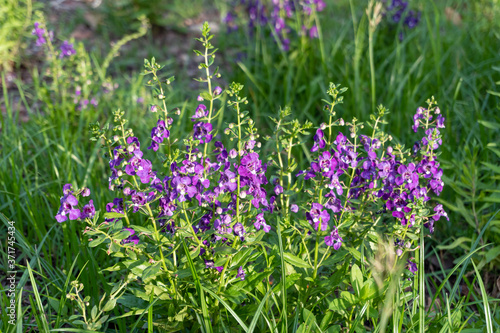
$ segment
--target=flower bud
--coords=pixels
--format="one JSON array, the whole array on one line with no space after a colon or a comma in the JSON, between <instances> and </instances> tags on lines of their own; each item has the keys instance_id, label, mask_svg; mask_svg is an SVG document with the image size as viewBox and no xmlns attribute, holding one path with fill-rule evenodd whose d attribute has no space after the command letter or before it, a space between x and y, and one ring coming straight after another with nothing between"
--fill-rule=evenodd
<instances>
[{"instance_id":1,"label":"flower bud","mask_svg":"<svg viewBox=\"0 0 500 333\"><path fill-rule=\"evenodd\" d=\"M326 123L322 123L320 126L321 131L322 130L325 130L327 126Z\"/></svg>"}]
</instances>

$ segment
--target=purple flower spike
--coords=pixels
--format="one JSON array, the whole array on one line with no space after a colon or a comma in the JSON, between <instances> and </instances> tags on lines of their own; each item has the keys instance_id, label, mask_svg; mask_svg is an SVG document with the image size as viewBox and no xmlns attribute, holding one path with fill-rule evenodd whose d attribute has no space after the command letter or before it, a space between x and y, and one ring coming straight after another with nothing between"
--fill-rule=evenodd
<instances>
[{"instance_id":1,"label":"purple flower spike","mask_svg":"<svg viewBox=\"0 0 500 333\"><path fill-rule=\"evenodd\" d=\"M69 41L64 41L60 48L61 51L60 58L68 57L72 55L76 54L76 52L73 46L73 44L68 42Z\"/></svg>"},{"instance_id":2,"label":"purple flower spike","mask_svg":"<svg viewBox=\"0 0 500 333\"><path fill-rule=\"evenodd\" d=\"M343 240L340 236L339 236L337 227L334 226L332 231L330 235L325 237L325 244L328 246L334 246L332 247L336 250L339 250L342 244Z\"/></svg>"},{"instance_id":3,"label":"purple flower spike","mask_svg":"<svg viewBox=\"0 0 500 333\"><path fill-rule=\"evenodd\" d=\"M34 28L32 31L32 35L33 35L37 36L36 45L39 46L46 44L46 40L44 36L45 32L45 30L41 28L40 29L40 24L37 22L34 23Z\"/></svg>"}]
</instances>

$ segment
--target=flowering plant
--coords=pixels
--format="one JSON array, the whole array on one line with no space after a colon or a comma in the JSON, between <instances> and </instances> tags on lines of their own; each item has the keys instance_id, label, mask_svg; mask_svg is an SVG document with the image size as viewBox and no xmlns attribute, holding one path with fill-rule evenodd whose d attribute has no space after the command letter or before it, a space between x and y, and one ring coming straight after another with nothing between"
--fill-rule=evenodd
<instances>
[{"instance_id":1,"label":"flowering plant","mask_svg":"<svg viewBox=\"0 0 500 333\"><path fill-rule=\"evenodd\" d=\"M227 13L224 19L229 31L233 31L238 29L239 25L246 23L251 34L254 34L254 29L260 26L264 27L269 25L270 29L270 33L274 38L275 42L285 51L290 50L291 37L300 36L311 38L311 39L318 38L321 31L317 29L319 24L316 13L324 10L326 6L325 0L306 0L299 3L289 0L274 0L269 2L258 0L234 0L229 5L230 9Z\"/></svg>"},{"instance_id":2,"label":"flowering plant","mask_svg":"<svg viewBox=\"0 0 500 333\"><path fill-rule=\"evenodd\" d=\"M249 102L241 95L242 85L233 82L226 90L214 84L222 75L213 66L216 55L209 26L205 23L199 41L205 49L194 52L203 59L198 67L205 73L198 81L207 87L197 97L198 105L192 109L193 130L184 137L172 136L173 128L183 120L177 110L170 110L165 102L166 86L173 83L174 77L164 78L160 72L162 68L154 59L145 61L144 75L151 77L148 83L157 102L149 108L158 117L145 145L128 125L123 111L114 111L113 135L108 134L109 124L101 128L98 123L91 125L92 139L103 144L110 171L107 187L117 195L102 214L94 209L93 200L80 209L78 195L89 196L89 189L73 191L71 185L65 185L56 221L82 220L87 224L84 233L90 247L104 246L108 255L118 258L118 262L102 270L127 275L126 284L119 283L115 286L127 296L120 300L121 305L133 311L153 307L165 329L179 330L184 327L222 325L230 318L224 310L228 310L239 325L246 327L241 318L257 306L254 300L260 298L260 307L270 296L280 309L281 323L286 330L294 311L287 304L302 304L307 311L301 317L306 327L313 312L326 314L321 324L322 329L340 324L353 328L360 322L352 319L354 309L367 301L375 309L369 316L376 316L390 281L377 275L363 277L367 262L377 257L377 248L392 239L389 249L394 253L394 267L398 261L409 268L405 274L396 274L395 279L407 288L416 270L416 263L408 255L418 247L419 237L426 227L432 234L436 220L447 216L441 205L431 206L431 194L440 195L443 185L437 150L442 141L439 129L444 127L444 120L433 98L429 100L427 108L418 108L414 117L413 130L425 129L425 136L410 150L399 144L392 144L393 139L381 129L388 111L381 105L367 123L370 132L365 133L365 124L355 119L349 122L336 118L335 105L342 103L346 89L331 83L327 93L330 99L324 100L328 121L315 129L312 140L308 140L314 124L291 119L291 108L284 108L271 120L275 125L273 136L262 137L244 106ZM233 111L232 118L224 129L214 126L226 106ZM100 319L96 318L85 323L89 330ZM352 270L350 281L345 278L348 270ZM101 311L110 311L116 303ZM292 285L298 292L291 294ZM336 133L335 128L347 128Z\"/></svg>"}]
</instances>

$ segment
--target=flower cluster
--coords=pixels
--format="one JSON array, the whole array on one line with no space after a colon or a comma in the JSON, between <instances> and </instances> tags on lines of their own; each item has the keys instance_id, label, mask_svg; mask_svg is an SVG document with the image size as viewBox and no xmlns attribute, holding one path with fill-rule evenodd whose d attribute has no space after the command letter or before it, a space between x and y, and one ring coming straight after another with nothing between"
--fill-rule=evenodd
<instances>
[{"instance_id":1,"label":"flower cluster","mask_svg":"<svg viewBox=\"0 0 500 333\"><path fill-rule=\"evenodd\" d=\"M385 9L384 14L386 17L390 17L390 23L397 25L402 22L404 27L408 29L413 29L419 24L421 16L421 12L409 9L409 1L399 0L383 0L384 5ZM399 35L399 39L402 40L404 35L402 30Z\"/></svg>"},{"instance_id":2,"label":"flower cluster","mask_svg":"<svg viewBox=\"0 0 500 333\"><path fill-rule=\"evenodd\" d=\"M42 46L47 44L47 40L53 41L53 32L45 30L40 22L34 22L34 28L31 34L37 37L36 44L38 46ZM75 50L72 43L70 43L66 40L61 43L60 48L60 52L59 57L62 58L71 56L77 53Z\"/></svg>"},{"instance_id":3,"label":"flower cluster","mask_svg":"<svg viewBox=\"0 0 500 333\"><path fill-rule=\"evenodd\" d=\"M287 20L293 19L297 15L303 15L301 31L296 31L297 34L307 36L312 39L319 37L318 27L314 24L313 13L323 11L327 3L323 0L309 0L301 1L299 4L291 0L274 0L268 5L259 0L234 0L231 6L232 8L227 14L224 19L229 31L238 29L238 8L243 8L243 14L248 22L248 27L251 34L257 25L263 26L270 25L272 29L272 34L283 50L287 51L290 47L290 38L292 31L292 25L288 24Z\"/></svg>"},{"instance_id":4,"label":"flower cluster","mask_svg":"<svg viewBox=\"0 0 500 333\"><path fill-rule=\"evenodd\" d=\"M420 157L414 155L412 160L407 160L401 146L383 148L385 143L376 138L357 134L357 127L355 123L350 124L352 142L341 132L330 142L320 127L312 139L314 143L311 152L318 154L307 169L296 174L314 182L316 190L311 208L306 214L306 218L316 231L328 231L330 222L334 223L331 234L325 237L325 243L337 249L341 246L343 240L339 235L337 227L345 221L345 213L354 212L358 207L358 201L369 199L383 212L388 212L405 228L423 224L432 233L434 229L434 222L443 217L448 218L441 205L436 205L433 212L425 217L422 213L432 193L439 195L443 189L442 170L436 158L436 149L443 143L438 128L443 128L445 119L441 116L439 108L435 106L435 101L431 100L428 108L418 108L414 118L413 130L417 131L419 127L425 127L425 135L419 142L415 151Z\"/></svg>"},{"instance_id":5,"label":"flower cluster","mask_svg":"<svg viewBox=\"0 0 500 333\"><path fill-rule=\"evenodd\" d=\"M94 217L95 213L95 208L93 204L93 200L90 200L88 204L84 205L82 209L78 208L79 203L77 198L80 193L84 197L90 196L90 190L87 188L80 190L76 193L72 190L72 184L65 184L63 187L63 195L60 199L60 203L61 205L55 217L58 222L62 222L66 221L69 217L70 220L76 220L88 218L90 219Z\"/></svg>"}]
</instances>

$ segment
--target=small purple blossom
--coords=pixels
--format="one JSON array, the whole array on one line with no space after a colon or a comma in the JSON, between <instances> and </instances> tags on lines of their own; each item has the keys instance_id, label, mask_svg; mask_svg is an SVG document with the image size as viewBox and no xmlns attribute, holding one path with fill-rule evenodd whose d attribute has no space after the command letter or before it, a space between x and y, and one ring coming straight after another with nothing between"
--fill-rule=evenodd
<instances>
[{"instance_id":1,"label":"small purple blossom","mask_svg":"<svg viewBox=\"0 0 500 333\"><path fill-rule=\"evenodd\" d=\"M73 44L68 42L69 41L64 41L61 45L60 47L61 53L59 57L61 58L68 57L72 55L76 54L76 52L73 46Z\"/></svg>"},{"instance_id":2,"label":"small purple blossom","mask_svg":"<svg viewBox=\"0 0 500 333\"><path fill-rule=\"evenodd\" d=\"M245 278L246 273L242 266L241 265L238 269L238 272L236 277L241 279L242 281L246 279Z\"/></svg>"},{"instance_id":3,"label":"small purple blossom","mask_svg":"<svg viewBox=\"0 0 500 333\"><path fill-rule=\"evenodd\" d=\"M330 216L327 211L323 209L323 205L322 205L318 203L313 203L310 211L306 213L306 217L310 224L313 225L314 229L317 231L321 228L322 231L326 231L328 226L328 223L330 219Z\"/></svg>"},{"instance_id":4,"label":"small purple blossom","mask_svg":"<svg viewBox=\"0 0 500 333\"><path fill-rule=\"evenodd\" d=\"M292 209L290 210L294 213L297 213L299 210L299 206L295 204L292 204L290 209Z\"/></svg>"},{"instance_id":5,"label":"small purple blossom","mask_svg":"<svg viewBox=\"0 0 500 333\"><path fill-rule=\"evenodd\" d=\"M73 196L72 185L70 184L65 184L63 187L63 195L60 200L61 205L55 217L59 223L66 221L69 217L70 220L76 220L81 218L81 214L80 209L77 209L78 201L74 195Z\"/></svg>"},{"instance_id":6,"label":"small purple blossom","mask_svg":"<svg viewBox=\"0 0 500 333\"><path fill-rule=\"evenodd\" d=\"M326 147L326 141L322 138L324 138L324 134L322 130L321 129L317 129L316 133L313 138L314 142L314 144L312 148L311 147L311 152L315 152Z\"/></svg>"},{"instance_id":7,"label":"small purple blossom","mask_svg":"<svg viewBox=\"0 0 500 333\"><path fill-rule=\"evenodd\" d=\"M417 264L409 260L407 260L408 270L415 275L417 272L418 271Z\"/></svg>"},{"instance_id":8,"label":"small purple blossom","mask_svg":"<svg viewBox=\"0 0 500 333\"><path fill-rule=\"evenodd\" d=\"M40 23L36 22L34 24L34 28L32 31L32 35L34 35L37 37L36 44L37 46L41 46L45 44L46 44L45 34L45 30L40 27Z\"/></svg>"},{"instance_id":9,"label":"small purple blossom","mask_svg":"<svg viewBox=\"0 0 500 333\"><path fill-rule=\"evenodd\" d=\"M332 231L330 235L325 237L325 244L328 246L332 246L335 250L339 250L342 244L343 240L340 236L339 236L337 227L334 226Z\"/></svg>"},{"instance_id":10,"label":"small purple blossom","mask_svg":"<svg viewBox=\"0 0 500 333\"><path fill-rule=\"evenodd\" d=\"M255 226L256 230L260 230L261 226L263 228L264 232L268 233L271 229L271 226L267 225L263 215L265 214L261 213L256 215L256 222L254 222L254 228Z\"/></svg>"},{"instance_id":11,"label":"small purple blossom","mask_svg":"<svg viewBox=\"0 0 500 333\"><path fill-rule=\"evenodd\" d=\"M123 230L126 230L130 232L130 236L123 240L123 244L133 243L134 245L138 245L140 239L139 238L136 234L135 236L135 230L131 228L126 228Z\"/></svg>"},{"instance_id":12,"label":"small purple blossom","mask_svg":"<svg viewBox=\"0 0 500 333\"><path fill-rule=\"evenodd\" d=\"M83 207L83 212L82 210L81 218L93 218L95 215L95 208L93 204L93 200L90 200L88 204Z\"/></svg>"}]
</instances>

